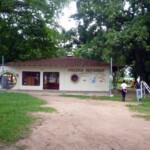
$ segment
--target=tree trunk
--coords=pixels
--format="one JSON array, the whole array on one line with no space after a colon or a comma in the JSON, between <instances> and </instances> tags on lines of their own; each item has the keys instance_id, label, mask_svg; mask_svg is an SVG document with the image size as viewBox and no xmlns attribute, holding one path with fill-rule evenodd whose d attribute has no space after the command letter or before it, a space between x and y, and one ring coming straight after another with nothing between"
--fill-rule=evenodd
<instances>
[{"instance_id":1,"label":"tree trunk","mask_svg":"<svg viewBox=\"0 0 150 150\"><path fill-rule=\"evenodd\" d=\"M140 79L145 81L146 80L145 71L144 61L142 57L142 50L138 48L135 50L135 56L136 60L135 58L136 62L136 65L137 73L140 77Z\"/></svg>"}]
</instances>

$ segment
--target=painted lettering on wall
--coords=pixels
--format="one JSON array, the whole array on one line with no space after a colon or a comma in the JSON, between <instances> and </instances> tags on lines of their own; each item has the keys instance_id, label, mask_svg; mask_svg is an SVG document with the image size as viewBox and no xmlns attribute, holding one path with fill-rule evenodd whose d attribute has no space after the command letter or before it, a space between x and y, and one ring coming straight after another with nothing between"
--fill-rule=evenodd
<instances>
[{"instance_id":1,"label":"painted lettering on wall","mask_svg":"<svg viewBox=\"0 0 150 150\"><path fill-rule=\"evenodd\" d=\"M79 76L79 82L77 83L82 82L87 82L91 84L97 84L106 82L106 76L105 69L101 68L100 69L96 68L98 69L94 68L88 68L82 69L76 68L78 69L74 68L76 69L70 68L72 69L68 69L68 72L75 73Z\"/></svg>"},{"instance_id":2,"label":"painted lettering on wall","mask_svg":"<svg viewBox=\"0 0 150 150\"><path fill-rule=\"evenodd\" d=\"M104 72L104 69L86 69L85 72Z\"/></svg>"},{"instance_id":3,"label":"painted lettering on wall","mask_svg":"<svg viewBox=\"0 0 150 150\"><path fill-rule=\"evenodd\" d=\"M104 69L68 69L68 72L104 72Z\"/></svg>"},{"instance_id":4,"label":"painted lettering on wall","mask_svg":"<svg viewBox=\"0 0 150 150\"><path fill-rule=\"evenodd\" d=\"M68 69L68 72L84 72L84 69Z\"/></svg>"}]
</instances>

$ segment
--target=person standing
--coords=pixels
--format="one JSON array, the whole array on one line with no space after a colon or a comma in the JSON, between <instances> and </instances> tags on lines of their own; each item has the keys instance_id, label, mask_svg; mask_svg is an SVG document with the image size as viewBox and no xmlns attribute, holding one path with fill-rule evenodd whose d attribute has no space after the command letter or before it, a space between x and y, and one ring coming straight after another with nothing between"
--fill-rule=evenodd
<instances>
[{"instance_id":1,"label":"person standing","mask_svg":"<svg viewBox=\"0 0 150 150\"><path fill-rule=\"evenodd\" d=\"M135 85L136 91L136 95L137 101L140 101L141 99L141 84L139 80L138 79Z\"/></svg>"},{"instance_id":2,"label":"person standing","mask_svg":"<svg viewBox=\"0 0 150 150\"><path fill-rule=\"evenodd\" d=\"M122 97L122 101L125 102L126 95L127 91L127 83L126 85L125 80L123 80L123 83L121 85L122 90L121 91Z\"/></svg>"}]
</instances>

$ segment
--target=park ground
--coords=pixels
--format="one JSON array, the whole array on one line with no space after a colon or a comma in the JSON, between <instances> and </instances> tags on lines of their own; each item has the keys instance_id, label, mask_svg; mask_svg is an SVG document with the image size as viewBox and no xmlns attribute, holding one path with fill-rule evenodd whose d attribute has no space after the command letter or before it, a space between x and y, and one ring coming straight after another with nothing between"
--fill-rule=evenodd
<instances>
[{"instance_id":1,"label":"park ground","mask_svg":"<svg viewBox=\"0 0 150 150\"><path fill-rule=\"evenodd\" d=\"M57 109L57 111L52 113L46 113L40 112L32 114L40 119L35 125L33 125L31 133L28 138L19 140L17 143L11 146L3 148L3 150L148 150L150 147L150 141L149 143L150 135L150 121L147 121L142 118L135 117L138 113L130 111L127 106L128 102L99 101L95 100L82 100L77 98L65 97L60 96L57 94L38 94L34 92L30 94L39 98L47 101L49 103L45 106L49 106Z\"/></svg>"}]
</instances>

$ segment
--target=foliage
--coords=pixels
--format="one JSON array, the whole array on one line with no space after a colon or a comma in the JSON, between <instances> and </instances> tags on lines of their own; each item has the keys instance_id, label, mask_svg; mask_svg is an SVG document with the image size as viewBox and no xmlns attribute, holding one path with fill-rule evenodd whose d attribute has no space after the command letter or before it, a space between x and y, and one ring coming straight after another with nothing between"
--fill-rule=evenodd
<instances>
[{"instance_id":1,"label":"foliage","mask_svg":"<svg viewBox=\"0 0 150 150\"><path fill-rule=\"evenodd\" d=\"M73 36L71 36L75 34L71 31L73 30L65 31L62 27L62 30L58 37L58 45L59 49L57 51L57 57L64 57L68 55L68 52L69 54L72 50L71 51L72 45L72 40Z\"/></svg>"},{"instance_id":2,"label":"foliage","mask_svg":"<svg viewBox=\"0 0 150 150\"><path fill-rule=\"evenodd\" d=\"M67 0L57 1L59 0L5 0L1 0L0 3L0 34L1 32L0 39L0 55L4 55L5 57L5 61L10 61L21 60L32 59L47 58L56 56L57 52L57 42L56 38L58 33L57 29L58 27L55 20L56 15L60 12L61 9Z\"/></svg>"},{"instance_id":3,"label":"foliage","mask_svg":"<svg viewBox=\"0 0 150 150\"><path fill-rule=\"evenodd\" d=\"M124 76L124 68L123 68L119 70L114 72L113 77L113 84L115 87L116 89L117 84L121 78L122 77Z\"/></svg>"},{"instance_id":4,"label":"foliage","mask_svg":"<svg viewBox=\"0 0 150 150\"><path fill-rule=\"evenodd\" d=\"M135 78L140 75L142 80L149 81L150 75L150 28L149 30L150 22L150 1L147 0L143 1L138 1L132 0L128 1L122 0L123 1L113 0L104 0L106 1L100 0L91 1L81 0L77 0L77 13L71 16L79 22L78 27L76 33L76 37L78 41L78 46L76 52L75 50L75 55L86 57L99 60L105 61L109 61L110 57L113 57L113 63L117 64L121 64L128 65L132 67L132 72Z\"/></svg>"},{"instance_id":5,"label":"foliage","mask_svg":"<svg viewBox=\"0 0 150 150\"><path fill-rule=\"evenodd\" d=\"M38 99L34 97L30 96L26 94L12 93L1 92L0 107L0 141L4 142L5 143L11 143L15 142L21 138L26 136L26 135L29 131L29 125L35 121L35 118L27 113L32 112L42 111L45 112L51 112L55 111L55 109L48 107L42 107L40 106L46 104L46 102Z\"/></svg>"}]
</instances>

